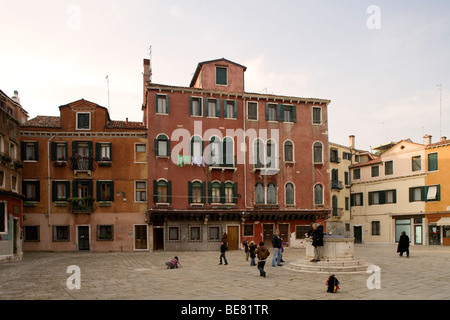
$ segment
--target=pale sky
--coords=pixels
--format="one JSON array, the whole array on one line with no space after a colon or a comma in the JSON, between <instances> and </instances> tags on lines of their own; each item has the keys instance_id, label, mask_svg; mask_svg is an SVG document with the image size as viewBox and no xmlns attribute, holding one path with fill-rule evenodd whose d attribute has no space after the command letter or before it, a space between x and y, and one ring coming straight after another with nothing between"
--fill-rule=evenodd
<instances>
[{"instance_id":1,"label":"pale sky","mask_svg":"<svg viewBox=\"0 0 450 320\"><path fill-rule=\"evenodd\" d=\"M188 87L198 62L224 57L246 66L245 90L251 92L330 99L328 122L330 142L347 145L350 134L356 135L356 147L367 150L382 143L410 138L421 143L424 133L433 135L433 142L438 141L440 134L450 137L450 0L415 1L347 0L274 1L258 0L162 0L158 1L138 0L0 0L0 89L11 97L18 90L22 105L32 118L38 115L59 115L59 106L83 98L108 108L106 74L109 78L110 115L113 120L141 121L143 58L149 58L148 47L152 46L153 82ZM443 85L441 109L438 83Z\"/></svg>"}]
</instances>

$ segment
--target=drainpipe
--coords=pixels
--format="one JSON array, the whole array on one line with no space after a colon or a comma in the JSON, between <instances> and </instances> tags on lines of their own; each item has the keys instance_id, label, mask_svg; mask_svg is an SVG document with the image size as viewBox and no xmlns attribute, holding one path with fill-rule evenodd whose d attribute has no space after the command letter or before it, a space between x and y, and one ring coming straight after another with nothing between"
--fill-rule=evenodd
<instances>
[{"instance_id":1,"label":"drainpipe","mask_svg":"<svg viewBox=\"0 0 450 320\"><path fill-rule=\"evenodd\" d=\"M48 185L47 192L47 202L48 200L47 207L47 213L48 225L50 228L50 218L51 194L51 188L50 169L50 164L51 160L50 155L50 144L51 140L57 135L53 135L48 141L47 146L47 150L48 168L48 172L47 181Z\"/></svg>"},{"instance_id":2,"label":"drainpipe","mask_svg":"<svg viewBox=\"0 0 450 320\"><path fill-rule=\"evenodd\" d=\"M244 95L243 96L243 128L244 134L243 138L244 148L244 192L245 206L245 210L247 210L247 181L246 177L247 177L246 173L247 168L246 164L247 158L246 160L247 155L246 151L247 147L246 142L246 99Z\"/></svg>"}]
</instances>

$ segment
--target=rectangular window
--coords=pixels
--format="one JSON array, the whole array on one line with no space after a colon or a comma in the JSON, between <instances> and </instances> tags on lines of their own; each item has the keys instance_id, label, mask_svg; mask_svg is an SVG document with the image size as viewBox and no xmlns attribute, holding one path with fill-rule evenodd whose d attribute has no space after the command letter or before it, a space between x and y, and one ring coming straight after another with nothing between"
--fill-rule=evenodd
<instances>
[{"instance_id":1,"label":"rectangular window","mask_svg":"<svg viewBox=\"0 0 450 320\"><path fill-rule=\"evenodd\" d=\"M211 241L219 241L220 239L220 228L217 226L212 226L208 227L208 240Z\"/></svg>"},{"instance_id":2,"label":"rectangular window","mask_svg":"<svg viewBox=\"0 0 450 320\"><path fill-rule=\"evenodd\" d=\"M322 109L317 107L313 107L313 124L322 124Z\"/></svg>"},{"instance_id":3,"label":"rectangular window","mask_svg":"<svg viewBox=\"0 0 450 320\"><path fill-rule=\"evenodd\" d=\"M228 85L227 78L227 73L228 69L225 67L216 67L216 85Z\"/></svg>"},{"instance_id":4,"label":"rectangular window","mask_svg":"<svg viewBox=\"0 0 450 320\"><path fill-rule=\"evenodd\" d=\"M24 241L38 241L40 240L39 231L39 226L24 226Z\"/></svg>"},{"instance_id":5,"label":"rectangular window","mask_svg":"<svg viewBox=\"0 0 450 320\"><path fill-rule=\"evenodd\" d=\"M90 128L90 113L77 113L77 121L76 126L77 130L89 130Z\"/></svg>"},{"instance_id":6,"label":"rectangular window","mask_svg":"<svg viewBox=\"0 0 450 320\"><path fill-rule=\"evenodd\" d=\"M351 194L351 206L363 206L363 193L354 193L356 194Z\"/></svg>"},{"instance_id":7,"label":"rectangular window","mask_svg":"<svg viewBox=\"0 0 450 320\"><path fill-rule=\"evenodd\" d=\"M25 161L38 161L38 143L36 142L22 142L22 160Z\"/></svg>"},{"instance_id":8,"label":"rectangular window","mask_svg":"<svg viewBox=\"0 0 450 320\"><path fill-rule=\"evenodd\" d=\"M56 189L57 196L57 200L64 201L62 200L67 200L69 193L69 189L68 191L69 185L68 187L68 182L56 182L56 186L57 190Z\"/></svg>"},{"instance_id":9,"label":"rectangular window","mask_svg":"<svg viewBox=\"0 0 450 320\"><path fill-rule=\"evenodd\" d=\"M268 121L277 121L277 105L275 104L269 104L268 107Z\"/></svg>"},{"instance_id":10,"label":"rectangular window","mask_svg":"<svg viewBox=\"0 0 450 320\"><path fill-rule=\"evenodd\" d=\"M244 224L243 236L254 236L254 225L252 224Z\"/></svg>"},{"instance_id":11,"label":"rectangular window","mask_svg":"<svg viewBox=\"0 0 450 320\"><path fill-rule=\"evenodd\" d=\"M237 101L227 100L225 100L224 103L224 117L230 119L236 119L237 117Z\"/></svg>"},{"instance_id":12,"label":"rectangular window","mask_svg":"<svg viewBox=\"0 0 450 320\"><path fill-rule=\"evenodd\" d=\"M167 146L168 142L167 140L158 140L158 156L167 156L168 154L168 150Z\"/></svg>"},{"instance_id":13,"label":"rectangular window","mask_svg":"<svg viewBox=\"0 0 450 320\"><path fill-rule=\"evenodd\" d=\"M22 184L22 191L26 197L26 201L39 201L40 195L39 197L40 191L40 182L38 181L23 181Z\"/></svg>"},{"instance_id":14,"label":"rectangular window","mask_svg":"<svg viewBox=\"0 0 450 320\"><path fill-rule=\"evenodd\" d=\"M112 181L97 181L97 201L114 201L114 182Z\"/></svg>"},{"instance_id":15,"label":"rectangular window","mask_svg":"<svg viewBox=\"0 0 450 320\"><path fill-rule=\"evenodd\" d=\"M355 180L359 180L361 177L361 173L360 169L354 169L353 172L353 179Z\"/></svg>"},{"instance_id":16,"label":"rectangular window","mask_svg":"<svg viewBox=\"0 0 450 320\"><path fill-rule=\"evenodd\" d=\"M105 144L101 144L100 149L101 147L101 160L106 161L110 160L111 158L111 144L109 143L103 143Z\"/></svg>"},{"instance_id":17,"label":"rectangular window","mask_svg":"<svg viewBox=\"0 0 450 320\"><path fill-rule=\"evenodd\" d=\"M409 189L409 202L420 201L424 201L423 190L425 189L422 187L414 187Z\"/></svg>"},{"instance_id":18,"label":"rectangular window","mask_svg":"<svg viewBox=\"0 0 450 320\"><path fill-rule=\"evenodd\" d=\"M388 190L386 192L385 190L386 197L385 195L386 200L385 198L386 203L396 203L396 190Z\"/></svg>"},{"instance_id":19,"label":"rectangular window","mask_svg":"<svg viewBox=\"0 0 450 320\"><path fill-rule=\"evenodd\" d=\"M432 153L428 155L428 171L437 171L438 169L438 153Z\"/></svg>"},{"instance_id":20,"label":"rectangular window","mask_svg":"<svg viewBox=\"0 0 450 320\"><path fill-rule=\"evenodd\" d=\"M190 106L190 112L191 116L202 116L202 98L198 97L191 97Z\"/></svg>"},{"instance_id":21,"label":"rectangular window","mask_svg":"<svg viewBox=\"0 0 450 320\"><path fill-rule=\"evenodd\" d=\"M380 221L372 221L371 226L372 228L371 229L373 237L375 235L380 235Z\"/></svg>"},{"instance_id":22,"label":"rectangular window","mask_svg":"<svg viewBox=\"0 0 450 320\"><path fill-rule=\"evenodd\" d=\"M168 102L168 95L156 95L156 113L161 114L167 114L169 113Z\"/></svg>"},{"instance_id":23,"label":"rectangular window","mask_svg":"<svg viewBox=\"0 0 450 320\"><path fill-rule=\"evenodd\" d=\"M13 160L17 160L17 146L14 142L10 142L9 153L10 151L9 155Z\"/></svg>"},{"instance_id":24,"label":"rectangular window","mask_svg":"<svg viewBox=\"0 0 450 320\"><path fill-rule=\"evenodd\" d=\"M54 160L61 161L67 161L67 143L63 142L65 143L56 143L56 159L52 159Z\"/></svg>"},{"instance_id":25,"label":"rectangular window","mask_svg":"<svg viewBox=\"0 0 450 320\"><path fill-rule=\"evenodd\" d=\"M201 227L199 226L189 226L189 241L201 241Z\"/></svg>"},{"instance_id":26,"label":"rectangular window","mask_svg":"<svg viewBox=\"0 0 450 320\"><path fill-rule=\"evenodd\" d=\"M4 171L0 171L0 186L1 188L5 188L5 176Z\"/></svg>"},{"instance_id":27,"label":"rectangular window","mask_svg":"<svg viewBox=\"0 0 450 320\"><path fill-rule=\"evenodd\" d=\"M435 185L431 186L425 187L427 192L426 201L439 201L440 199L440 185Z\"/></svg>"},{"instance_id":28,"label":"rectangular window","mask_svg":"<svg viewBox=\"0 0 450 320\"><path fill-rule=\"evenodd\" d=\"M176 226L169 226L168 229L168 233L169 241L180 241L180 227Z\"/></svg>"},{"instance_id":29,"label":"rectangular window","mask_svg":"<svg viewBox=\"0 0 450 320\"><path fill-rule=\"evenodd\" d=\"M421 169L421 156L416 156L412 157L412 169L413 173L415 171L420 171Z\"/></svg>"},{"instance_id":30,"label":"rectangular window","mask_svg":"<svg viewBox=\"0 0 450 320\"><path fill-rule=\"evenodd\" d=\"M17 192L18 190L17 181L17 177L15 176L11 176L11 189L12 191Z\"/></svg>"},{"instance_id":31,"label":"rectangular window","mask_svg":"<svg viewBox=\"0 0 450 320\"><path fill-rule=\"evenodd\" d=\"M299 225L295 226L296 235L296 239L302 239L306 238L306 235L309 229L309 226L302 226Z\"/></svg>"},{"instance_id":32,"label":"rectangular window","mask_svg":"<svg viewBox=\"0 0 450 320\"><path fill-rule=\"evenodd\" d=\"M350 201L349 197L345 197L345 209L347 212L350 208Z\"/></svg>"},{"instance_id":33,"label":"rectangular window","mask_svg":"<svg viewBox=\"0 0 450 320\"><path fill-rule=\"evenodd\" d=\"M378 177L379 175L379 166L372 166L371 169L371 177Z\"/></svg>"},{"instance_id":34,"label":"rectangular window","mask_svg":"<svg viewBox=\"0 0 450 320\"><path fill-rule=\"evenodd\" d=\"M206 105L207 111L207 116L212 117L218 117L221 115L216 111L218 111L217 108L218 100L216 99L207 99L206 101L207 107Z\"/></svg>"},{"instance_id":35,"label":"rectangular window","mask_svg":"<svg viewBox=\"0 0 450 320\"><path fill-rule=\"evenodd\" d=\"M390 161L386 161L385 164L385 175L392 175L393 173L393 162L392 160Z\"/></svg>"},{"instance_id":36,"label":"rectangular window","mask_svg":"<svg viewBox=\"0 0 450 320\"><path fill-rule=\"evenodd\" d=\"M114 240L113 233L113 225L98 225L97 228L97 240L102 241L110 241Z\"/></svg>"},{"instance_id":37,"label":"rectangular window","mask_svg":"<svg viewBox=\"0 0 450 320\"><path fill-rule=\"evenodd\" d=\"M258 120L258 106L257 102L248 102L247 107L247 119L250 120Z\"/></svg>"},{"instance_id":38,"label":"rectangular window","mask_svg":"<svg viewBox=\"0 0 450 320\"><path fill-rule=\"evenodd\" d=\"M53 226L53 241L69 241L69 226Z\"/></svg>"},{"instance_id":39,"label":"rectangular window","mask_svg":"<svg viewBox=\"0 0 450 320\"><path fill-rule=\"evenodd\" d=\"M135 144L135 162L138 163L145 163L147 158L146 151L146 144Z\"/></svg>"},{"instance_id":40,"label":"rectangular window","mask_svg":"<svg viewBox=\"0 0 450 320\"><path fill-rule=\"evenodd\" d=\"M147 201L146 192L147 194L146 182L147 181L136 181L135 184L135 202L145 202Z\"/></svg>"}]
</instances>

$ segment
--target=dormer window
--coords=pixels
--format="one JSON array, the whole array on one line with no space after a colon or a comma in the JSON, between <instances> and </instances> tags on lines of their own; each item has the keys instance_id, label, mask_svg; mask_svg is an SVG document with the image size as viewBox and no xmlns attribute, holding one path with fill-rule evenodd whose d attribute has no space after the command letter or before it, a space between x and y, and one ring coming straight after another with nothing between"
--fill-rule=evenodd
<instances>
[{"instance_id":1,"label":"dormer window","mask_svg":"<svg viewBox=\"0 0 450 320\"><path fill-rule=\"evenodd\" d=\"M227 73L228 69L225 67L216 67L216 85L228 85L228 80Z\"/></svg>"},{"instance_id":2,"label":"dormer window","mask_svg":"<svg viewBox=\"0 0 450 320\"><path fill-rule=\"evenodd\" d=\"M77 117L76 122L77 120L76 126L77 130L90 130L90 113L83 113L79 112L81 113L77 113Z\"/></svg>"}]
</instances>

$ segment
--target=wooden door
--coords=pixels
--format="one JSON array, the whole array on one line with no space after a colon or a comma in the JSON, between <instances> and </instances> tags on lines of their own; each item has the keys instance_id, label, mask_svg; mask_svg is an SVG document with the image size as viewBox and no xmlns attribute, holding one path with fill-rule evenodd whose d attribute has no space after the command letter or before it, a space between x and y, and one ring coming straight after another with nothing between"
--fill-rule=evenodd
<instances>
[{"instance_id":1,"label":"wooden door","mask_svg":"<svg viewBox=\"0 0 450 320\"><path fill-rule=\"evenodd\" d=\"M354 226L354 243L362 243L362 227L360 226Z\"/></svg>"},{"instance_id":2,"label":"wooden door","mask_svg":"<svg viewBox=\"0 0 450 320\"><path fill-rule=\"evenodd\" d=\"M272 239L274 232L274 225L272 224L263 224L263 241L266 247L272 247Z\"/></svg>"},{"instance_id":3,"label":"wooden door","mask_svg":"<svg viewBox=\"0 0 450 320\"><path fill-rule=\"evenodd\" d=\"M279 224L280 237L282 238L282 242L286 244L283 246L288 246L289 244L290 233L289 232L289 224Z\"/></svg>"},{"instance_id":4,"label":"wooden door","mask_svg":"<svg viewBox=\"0 0 450 320\"><path fill-rule=\"evenodd\" d=\"M90 250L89 235L89 226L78 226L78 250Z\"/></svg>"},{"instance_id":5,"label":"wooden door","mask_svg":"<svg viewBox=\"0 0 450 320\"><path fill-rule=\"evenodd\" d=\"M228 241L228 250L238 250L239 246L239 226L229 226L227 227Z\"/></svg>"},{"instance_id":6,"label":"wooden door","mask_svg":"<svg viewBox=\"0 0 450 320\"><path fill-rule=\"evenodd\" d=\"M147 249L147 225L135 225L135 249Z\"/></svg>"}]
</instances>

